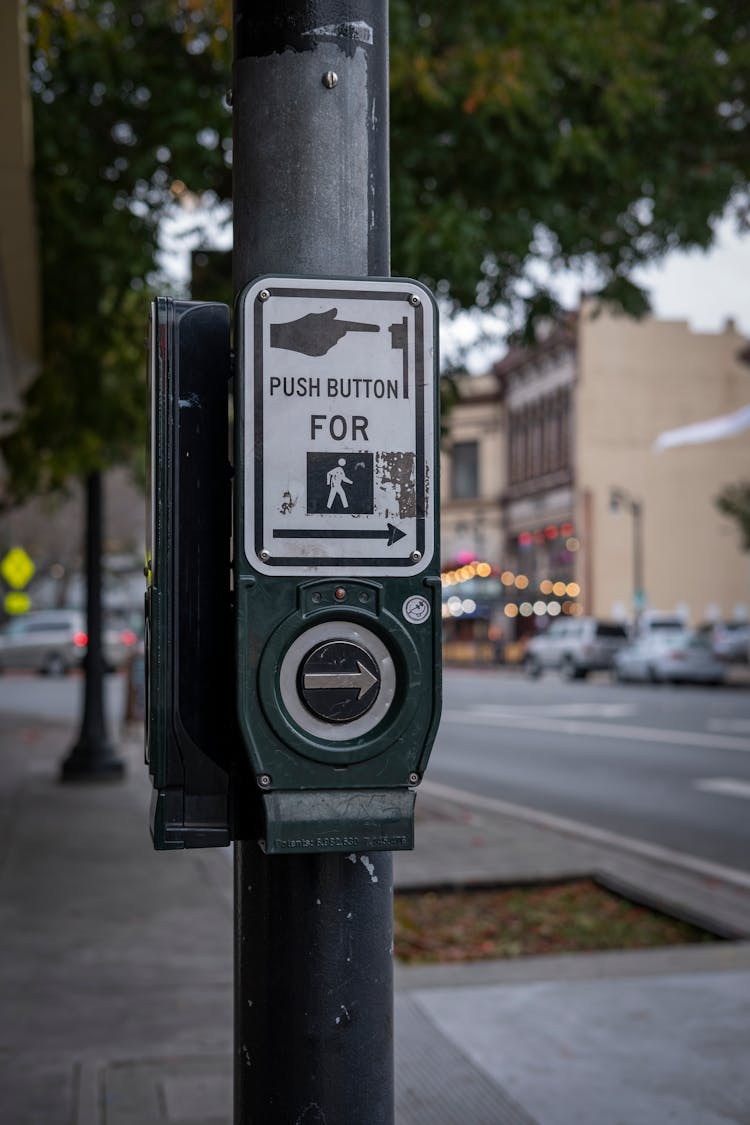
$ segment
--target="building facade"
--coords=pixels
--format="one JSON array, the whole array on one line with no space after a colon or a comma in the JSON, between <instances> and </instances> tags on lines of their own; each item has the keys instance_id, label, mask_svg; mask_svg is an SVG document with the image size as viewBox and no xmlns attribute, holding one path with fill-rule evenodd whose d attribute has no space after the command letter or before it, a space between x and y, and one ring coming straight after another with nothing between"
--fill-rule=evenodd
<instances>
[{"instance_id":1,"label":"building facade","mask_svg":"<svg viewBox=\"0 0 750 1125\"><path fill-rule=\"evenodd\" d=\"M493 634L505 644L544 626L551 616L566 613L632 620L647 610L678 614L691 623L745 618L750 608L750 558L741 551L739 530L716 510L715 499L724 486L750 477L750 430L724 440L654 452L654 443L661 432L732 412L750 403L750 370L747 343L730 322L720 334L694 333L686 323L646 319L638 321L585 307L555 329L536 348L511 350L486 376L458 378L459 403L448 416L444 458L443 542L445 601L450 598L459 626L446 608L449 635L478 636ZM484 581L468 569L480 563L491 567ZM468 612L464 603L484 608Z\"/></svg>"},{"instance_id":2,"label":"building facade","mask_svg":"<svg viewBox=\"0 0 750 1125\"><path fill-rule=\"evenodd\" d=\"M498 381L493 372L485 375L470 377L460 376L457 380L458 400L449 413L441 453L441 517L442 557L445 562L459 565L475 558L499 558L504 548L501 507L505 476L503 431L504 414Z\"/></svg>"},{"instance_id":3,"label":"building facade","mask_svg":"<svg viewBox=\"0 0 750 1125\"><path fill-rule=\"evenodd\" d=\"M576 575L575 541L574 534L576 501L575 484L575 407L576 339L575 320L554 329L533 351L513 350L493 369L505 407L505 483L502 496L504 539L504 569L527 576L530 589L537 589L548 580L572 582Z\"/></svg>"},{"instance_id":4,"label":"building facade","mask_svg":"<svg viewBox=\"0 0 750 1125\"><path fill-rule=\"evenodd\" d=\"M742 358L748 344L730 321L720 334L695 333L683 322L649 319L639 322L609 314L595 318L581 315L577 355L576 418L576 471L577 521L582 547L580 574L584 609L598 615L631 616L636 600L645 608L678 612L694 624L710 620L747 617L750 606L750 557L741 550L738 528L717 510L715 500L725 485L750 478L750 429L730 438L655 452L654 443L662 432L733 412L750 403L750 365ZM642 590L636 590L640 565ZM641 510L633 512L632 500ZM626 502L617 504L618 493Z\"/></svg>"}]
</instances>

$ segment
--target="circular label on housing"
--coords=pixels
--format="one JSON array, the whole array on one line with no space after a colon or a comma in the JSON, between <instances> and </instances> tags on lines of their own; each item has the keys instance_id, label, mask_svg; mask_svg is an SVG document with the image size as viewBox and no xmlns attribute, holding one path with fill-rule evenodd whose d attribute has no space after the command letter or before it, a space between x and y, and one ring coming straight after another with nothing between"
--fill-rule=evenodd
<instances>
[{"instance_id":1,"label":"circular label on housing","mask_svg":"<svg viewBox=\"0 0 750 1125\"><path fill-rule=\"evenodd\" d=\"M402 607L402 614L407 621L413 624L419 624L429 619L431 612L431 607L429 601L423 595L412 595L405 600Z\"/></svg>"}]
</instances>

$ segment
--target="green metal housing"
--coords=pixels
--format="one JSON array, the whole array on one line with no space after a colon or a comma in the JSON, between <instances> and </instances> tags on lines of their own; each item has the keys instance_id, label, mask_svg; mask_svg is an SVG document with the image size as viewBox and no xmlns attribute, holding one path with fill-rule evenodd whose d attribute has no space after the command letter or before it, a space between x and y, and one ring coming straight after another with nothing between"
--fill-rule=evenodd
<instances>
[{"instance_id":1,"label":"green metal housing","mask_svg":"<svg viewBox=\"0 0 750 1125\"><path fill-rule=\"evenodd\" d=\"M262 803L261 844L272 854L337 851L394 850L413 847L414 789L422 778L439 722L441 695L441 591L438 543L438 436L437 339L433 343L434 364L428 375L433 381L430 460L434 467L429 505L436 547L426 568L415 574L314 576L263 574L245 554L245 459L261 457L262 450L243 447L248 373L243 371L243 294L235 317L238 370L235 377L234 580L237 710L242 746ZM349 739L331 723L332 738L326 736L325 723L300 721L299 709L288 705L295 692L294 672L285 671L289 650L306 652L306 636L316 637L324 625L324 635L375 637L392 661L393 697L374 727ZM407 620L403 608L414 595L430 604L429 616L418 622Z\"/></svg>"}]
</instances>

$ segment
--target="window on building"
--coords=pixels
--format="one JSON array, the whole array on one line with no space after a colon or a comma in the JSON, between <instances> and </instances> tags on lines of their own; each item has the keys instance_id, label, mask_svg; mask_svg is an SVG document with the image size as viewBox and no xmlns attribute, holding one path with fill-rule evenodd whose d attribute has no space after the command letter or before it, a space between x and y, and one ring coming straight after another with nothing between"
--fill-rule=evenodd
<instances>
[{"instance_id":1,"label":"window on building","mask_svg":"<svg viewBox=\"0 0 750 1125\"><path fill-rule=\"evenodd\" d=\"M530 480L542 475L543 435L543 408L538 404L532 408L531 416L529 460L527 476Z\"/></svg>"},{"instance_id":2,"label":"window on building","mask_svg":"<svg viewBox=\"0 0 750 1125\"><path fill-rule=\"evenodd\" d=\"M559 455L560 467L565 469L569 468L570 462L570 445L571 407L570 392L566 389L562 395L560 411L560 448Z\"/></svg>"},{"instance_id":3,"label":"window on building","mask_svg":"<svg viewBox=\"0 0 750 1125\"><path fill-rule=\"evenodd\" d=\"M508 453L508 478L511 485L524 483L570 467L572 408L570 392L567 388L562 388L525 406L512 411L509 418Z\"/></svg>"},{"instance_id":4,"label":"window on building","mask_svg":"<svg viewBox=\"0 0 750 1125\"><path fill-rule=\"evenodd\" d=\"M455 443L452 450L451 469L451 494L453 499L476 499L479 495L479 473L478 442L473 441Z\"/></svg>"}]
</instances>

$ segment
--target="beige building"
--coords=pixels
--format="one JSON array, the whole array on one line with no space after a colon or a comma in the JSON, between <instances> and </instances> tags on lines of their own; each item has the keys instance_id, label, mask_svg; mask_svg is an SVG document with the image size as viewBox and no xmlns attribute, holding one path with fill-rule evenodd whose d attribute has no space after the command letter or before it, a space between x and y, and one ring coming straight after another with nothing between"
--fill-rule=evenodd
<instances>
[{"instance_id":1,"label":"beige building","mask_svg":"<svg viewBox=\"0 0 750 1125\"><path fill-rule=\"evenodd\" d=\"M0 411L18 409L21 393L36 373L39 353L39 303L36 244L32 188L33 143L24 29L25 6L15 0L5 0L0 5Z\"/></svg>"},{"instance_id":2,"label":"beige building","mask_svg":"<svg viewBox=\"0 0 750 1125\"><path fill-rule=\"evenodd\" d=\"M678 613L693 623L745 617L750 607L750 558L740 550L739 530L716 510L714 500L724 485L750 477L750 430L724 440L654 452L654 441L662 432L736 411L750 403L750 371L747 342L730 323L721 334L695 334L684 322L640 321L586 309L557 328L536 349L514 349L485 376L459 378L460 401L447 418L443 482L443 559L451 578L445 595L478 605L474 615L458 611L459 623L450 627L467 638L471 619L477 635L491 633L506 605L516 632L530 631L536 617L570 611L631 620L637 609ZM490 578L455 582L457 571L471 560L488 561L494 569Z\"/></svg>"},{"instance_id":3,"label":"beige building","mask_svg":"<svg viewBox=\"0 0 750 1125\"><path fill-rule=\"evenodd\" d=\"M620 490L641 506L643 591L648 607L682 612L694 624L711 619L747 616L750 600L750 557L741 551L737 526L717 511L714 500L725 485L750 478L750 429L730 438L654 452L654 443L661 432L731 413L750 403L750 365L740 357L748 344L731 323L719 334L694 333L684 322L634 321L624 317L603 316L596 319L582 317L579 330L575 422L577 521L582 547L581 581L585 608L597 614L622 614L632 606L634 589L633 535L636 521L627 502L612 512L612 490Z\"/></svg>"},{"instance_id":4,"label":"beige building","mask_svg":"<svg viewBox=\"0 0 750 1125\"><path fill-rule=\"evenodd\" d=\"M503 431L503 406L496 376L492 374L459 378L457 383L460 397L450 412L441 451L441 527L443 560L455 563L476 558L500 559L504 544L501 511L505 472L503 443L499 436Z\"/></svg>"}]
</instances>

